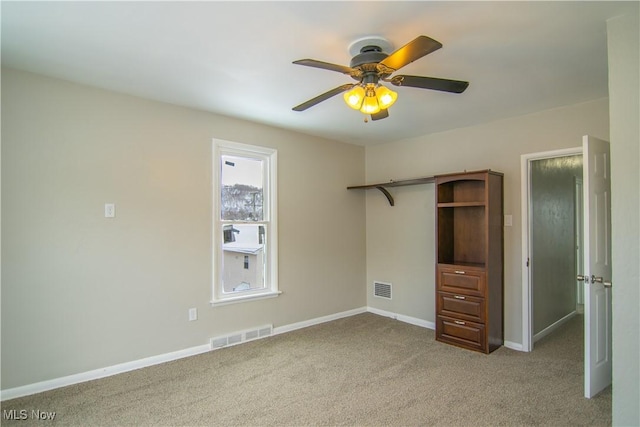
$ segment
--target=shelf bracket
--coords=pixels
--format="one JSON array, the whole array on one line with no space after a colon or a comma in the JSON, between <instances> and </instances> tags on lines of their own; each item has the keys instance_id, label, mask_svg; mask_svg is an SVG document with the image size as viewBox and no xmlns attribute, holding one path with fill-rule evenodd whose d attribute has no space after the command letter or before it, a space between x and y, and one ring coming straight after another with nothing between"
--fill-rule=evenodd
<instances>
[{"instance_id":1,"label":"shelf bracket","mask_svg":"<svg viewBox=\"0 0 640 427\"><path fill-rule=\"evenodd\" d=\"M384 188L385 187L379 186L374 187L384 194L388 201L391 207L395 205L394 200L390 193Z\"/></svg>"}]
</instances>

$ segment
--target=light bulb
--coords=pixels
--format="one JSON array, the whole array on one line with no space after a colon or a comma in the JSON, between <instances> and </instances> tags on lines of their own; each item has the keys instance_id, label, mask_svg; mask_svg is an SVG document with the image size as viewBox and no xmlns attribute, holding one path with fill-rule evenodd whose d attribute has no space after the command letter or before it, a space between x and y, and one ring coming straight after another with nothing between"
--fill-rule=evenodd
<instances>
[{"instance_id":1,"label":"light bulb","mask_svg":"<svg viewBox=\"0 0 640 427\"><path fill-rule=\"evenodd\" d=\"M358 85L347 91L344 95L344 99L347 105L354 109L358 110L362 107L363 100L365 97L365 91L363 87Z\"/></svg>"},{"instance_id":2,"label":"light bulb","mask_svg":"<svg viewBox=\"0 0 640 427\"><path fill-rule=\"evenodd\" d=\"M376 87L376 96L378 100L379 105L381 109L386 109L393 105L397 98L397 93L392 91L386 87L382 86Z\"/></svg>"}]
</instances>

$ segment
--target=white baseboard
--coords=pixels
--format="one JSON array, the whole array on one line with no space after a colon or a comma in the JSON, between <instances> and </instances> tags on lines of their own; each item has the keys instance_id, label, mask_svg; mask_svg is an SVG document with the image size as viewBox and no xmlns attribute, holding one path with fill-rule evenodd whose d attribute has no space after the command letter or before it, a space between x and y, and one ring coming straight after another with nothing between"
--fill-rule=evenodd
<instances>
[{"instance_id":1,"label":"white baseboard","mask_svg":"<svg viewBox=\"0 0 640 427\"><path fill-rule=\"evenodd\" d=\"M346 311L299 322L274 328L273 331L273 335L276 335L304 328L347 317L363 313L367 311L366 307L363 307L355 309Z\"/></svg>"},{"instance_id":2,"label":"white baseboard","mask_svg":"<svg viewBox=\"0 0 640 427\"><path fill-rule=\"evenodd\" d=\"M7 400L30 395L67 386L114 375L163 363L211 351L211 345L207 344L137 360L94 370L17 387L0 391L0 401ZM366 312L366 307L351 310L279 327L274 328L272 335L283 333Z\"/></svg>"},{"instance_id":3,"label":"white baseboard","mask_svg":"<svg viewBox=\"0 0 640 427\"><path fill-rule=\"evenodd\" d=\"M0 391L0 401L7 400L30 395L80 383L98 379L179 359L200 354L211 351L211 344L206 344L146 358L85 372L17 387ZM363 307L274 328L272 336L339 319L367 312L399 320L406 323L431 329L435 329L434 323L409 316L402 315L370 307Z\"/></svg>"},{"instance_id":4,"label":"white baseboard","mask_svg":"<svg viewBox=\"0 0 640 427\"><path fill-rule=\"evenodd\" d=\"M556 330L565 323L572 318L578 314L575 310L567 315L555 322L533 336L533 341L534 343L539 340L550 334Z\"/></svg>"},{"instance_id":5,"label":"white baseboard","mask_svg":"<svg viewBox=\"0 0 640 427\"><path fill-rule=\"evenodd\" d=\"M0 391L0 401L21 397L67 386L114 375L163 363L207 352L211 350L210 345L206 344L177 351L123 363L107 367L54 379L26 385Z\"/></svg>"},{"instance_id":6,"label":"white baseboard","mask_svg":"<svg viewBox=\"0 0 640 427\"><path fill-rule=\"evenodd\" d=\"M509 341L504 341L504 347L506 347L513 350L520 351L524 351L524 348L522 344Z\"/></svg>"},{"instance_id":7,"label":"white baseboard","mask_svg":"<svg viewBox=\"0 0 640 427\"><path fill-rule=\"evenodd\" d=\"M422 327L430 329L435 330L435 323L409 316L402 315L387 311L371 307L367 307L367 311L375 314L383 316L392 318L403 322ZM504 346L510 349L518 351L523 351L523 346L522 344L509 341L504 341Z\"/></svg>"},{"instance_id":8,"label":"white baseboard","mask_svg":"<svg viewBox=\"0 0 640 427\"><path fill-rule=\"evenodd\" d=\"M431 322L421 319L409 316L399 314L371 307L367 307L367 311L381 316L388 317L410 324L417 326L423 327L428 329L435 330L435 323Z\"/></svg>"}]
</instances>

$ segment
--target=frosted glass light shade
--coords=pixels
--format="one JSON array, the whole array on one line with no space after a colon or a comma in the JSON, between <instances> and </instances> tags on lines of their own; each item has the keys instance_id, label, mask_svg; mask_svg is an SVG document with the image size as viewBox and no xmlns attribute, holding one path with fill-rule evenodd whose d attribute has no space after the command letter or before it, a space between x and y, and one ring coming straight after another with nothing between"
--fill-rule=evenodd
<instances>
[{"instance_id":1,"label":"frosted glass light shade","mask_svg":"<svg viewBox=\"0 0 640 427\"><path fill-rule=\"evenodd\" d=\"M382 85L375 87L374 84L367 84L367 88L360 85L355 86L343 95L346 104L353 109L359 110L364 114L376 114L382 109L386 109L395 103L397 97L397 93Z\"/></svg>"},{"instance_id":2,"label":"frosted glass light shade","mask_svg":"<svg viewBox=\"0 0 640 427\"><path fill-rule=\"evenodd\" d=\"M378 102L378 100L376 96L366 96L363 101L362 106L360 109L361 112L365 114L374 114L380 111L380 106Z\"/></svg>"},{"instance_id":3,"label":"frosted glass light shade","mask_svg":"<svg viewBox=\"0 0 640 427\"><path fill-rule=\"evenodd\" d=\"M350 90L344 93L344 99L347 105L354 109L359 110L363 103L365 96L365 92L364 88L358 85L354 87Z\"/></svg>"},{"instance_id":4,"label":"frosted glass light shade","mask_svg":"<svg viewBox=\"0 0 640 427\"><path fill-rule=\"evenodd\" d=\"M375 90L379 105L381 109L386 109L390 107L390 106L394 104L397 98L397 93L392 91L386 87L382 86L378 86Z\"/></svg>"}]
</instances>

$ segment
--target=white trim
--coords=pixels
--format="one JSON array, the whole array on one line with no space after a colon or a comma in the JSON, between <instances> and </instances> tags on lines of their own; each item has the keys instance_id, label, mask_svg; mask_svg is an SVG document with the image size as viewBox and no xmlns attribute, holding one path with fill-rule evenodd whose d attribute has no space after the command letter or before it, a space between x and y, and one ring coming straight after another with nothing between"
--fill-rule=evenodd
<instances>
[{"instance_id":1,"label":"white trim","mask_svg":"<svg viewBox=\"0 0 640 427\"><path fill-rule=\"evenodd\" d=\"M522 305L521 309L522 313L522 351L528 352L532 350L530 333L531 329L531 315L529 280L530 282L529 256L530 252L529 239L529 220L530 178L529 163L530 163L528 155L521 155L521 224L522 236L521 240L522 248L521 252L522 258Z\"/></svg>"},{"instance_id":2,"label":"white trim","mask_svg":"<svg viewBox=\"0 0 640 427\"><path fill-rule=\"evenodd\" d=\"M521 204L522 248L522 316L522 351L529 352L533 350L532 317L532 302L530 282L530 269L527 264L531 250L530 243L530 238L529 215L530 209L529 205L530 197L530 165L531 161L536 160L583 154L582 146L543 152L525 154L521 155Z\"/></svg>"},{"instance_id":3,"label":"white trim","mask_svg":"<svg viewBox=\"0 0 640 427\"><path fill-rule=\"evenodd\" d=\"M0 401L21 397L76 384L88 381L107 377L175 360L200 354L210 351L211 349L210 345L206 344L181 350L123 363L107 367L85 372L13 388L0 391Z\"/></svg>"},{"instance_id":4,"label":"white trim","mask_svg":"<svg viewBox=\"0 0 640 427\"><path fill-rule=\"evenodd\" d=\"M522 344L509 341L504 341L504 347L514 350L519 351L524 351L523 346Z\"/></svg>"},{"instance_id":5,"label":"white trim","mask_svg":"<svg viewBox=\"0 0 640 427\"><path fill-rule=\"evenodd\" d=\"M351 316L363 313L367 311L366 307L362 307L360 308L354 309L342 312L320 317L304 321L282 326L273 329L273 335L277 335L288 332L308 327Z\"/></svg>"},{"instance_id":6,"label":"white trim","mask_svg":"<svg viewBox=\"0 0 640 427\"><path fill-rule=\"evenodd\" d=\"M210 343L185 349L132 361L94 370L4 390L0 390L0 401L26 396L59 388L111 376L159 364L212 351ZM273 336L316 325L368 312L378 315L392 318L410 324L430 329L435 329L435 323L413 317L402 315L370 307L362 307L350 310L295 323L274 328L271 335Z\"/></svg>"},{"instance_id":7,"label":"white trim","mask_svg":"<svg viewBox=\"0 0 640 427\"><path fill-rule=\"evenodd\" d=\"M98 379L179 359L211 351L211 343L198 346L120 364L54 379L0 391L0 401L26 396L59 388ZM275 328L273 328L271 336L280 334L315 325L363 313L367 312L366 306L355 309ZM229 304L234 301L224 301Z\"/></svg>"},{"instance_id":8,"label":"white trim","mask_svg":"<svg viewBox=\"0 0 640 427\"><path fill-rule=\"evenodd\" d=\"M399 314L371 307L367 307L367 311L374 314L382 316L387 317L410 324L433 330L435 330L435 323L431 322L421 319L409 316Z\"/></svg>"},{"instance_id":9,"label":"white trim","mask_svg":"<svg viewBox=\"0 0 640 427\"><path fill-rule=\"evenodd\" d=\"M213 138L212 143L212 208L211 212L212 226L212 274L211 288L212 292L211 305L216 306L259 299L277 297L280 293L278 289L278 231L277 210L278 204L277 159L278 151L274 148L234 142ZM265 185L263 189L263 204L269 208L264 210L264 220L255 223L265 225L267 233L266 263L267 267L266 288L252 291L250 295L225 295L217 284L221 283L221 259L222 255L217 246L221 240L220 231L221 233L220 209L218 197L220 190L221 171L218 165L221 156L225 154L253 158L258 158L263 161L265 165L263 178Z\"/></svg>"},{"instance_id":10,"label":"white trim","mask_svg":"<svg viewBox=\"0 0 640 427\"><path fill-rule=\"evenodd\" d=\"M219 300L215 300L210 301L211 306L214 307L244 302L265 299L273 298L279 296L283 291L276 291L274 292L269 292L256 294L242 295L227 298Z\"/></svg>"},{"instance_id":11,"label":"white trim","mask_svg":"<svg viewBox=\"0 0 640 427\"><path fill-rule=\"evenodd\" d=\"M577 315L577 311L574 311L558 320L544 329L533 336L534 343L538 341L558 329L558 328Z\"/></svg>"}]
</instances>

